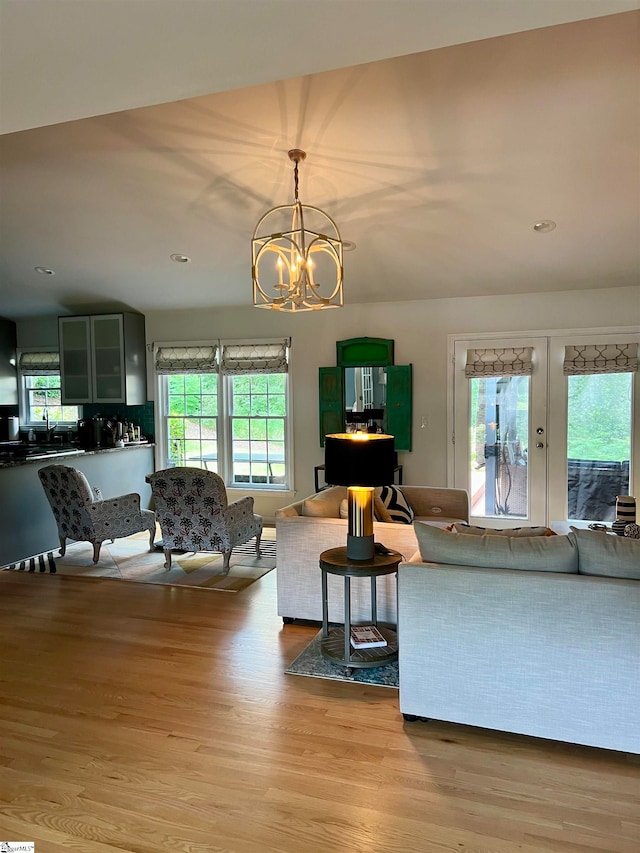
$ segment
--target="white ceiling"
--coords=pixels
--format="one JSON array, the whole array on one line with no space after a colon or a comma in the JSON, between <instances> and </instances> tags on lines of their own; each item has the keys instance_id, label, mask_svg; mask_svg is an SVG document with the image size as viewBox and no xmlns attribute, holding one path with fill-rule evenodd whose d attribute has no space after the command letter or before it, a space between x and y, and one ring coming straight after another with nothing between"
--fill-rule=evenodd
<instances>
[{"instance_id":1,"label":"white ceiling","mask_svg":"<svg viewBox=\"0 0 640 853\"><path fill-rule=\"evenodd\" d=\"M256 220L269 207L292 200L292 174L286 151L295 145L309 152L300 169L300 200L324 208L358 249L345 255L345 302L359 302L626 286L640 281L640 121L639 94L640 17L637 2L607 0L355 0L91 0L0 0L0 315L12 318L84 310L83 305L120 305L141 310L251 304L250 239ZM549 235L533 232L532 223L546 217L559 224ZM173 264L168 258L174 251L190 256L191 264ZM38 276L37 265L54 269L56 276Z\"/></svg>"}]
</instances>

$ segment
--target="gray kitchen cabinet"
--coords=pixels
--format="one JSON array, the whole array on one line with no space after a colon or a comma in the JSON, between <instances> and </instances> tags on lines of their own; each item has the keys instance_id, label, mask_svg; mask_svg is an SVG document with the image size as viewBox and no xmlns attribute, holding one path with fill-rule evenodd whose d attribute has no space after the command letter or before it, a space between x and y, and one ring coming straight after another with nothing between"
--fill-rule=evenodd
<instances>
[{"instance_id":1,"label":"gray kitchen cabinet","mask_svg":"<svg viewBox=\"0 0 640 853\"><path fill-rule=\"evenodd\" d=\"M16 325L13 321L0 317L0 405L18 406L18 390L16 366Z\"/></svg>"},{"instance_id":2,"label":"gray kitchen cabinet","mask_svg":"<svg viewBox=\"0 0 640 853\"><path fill-rule=\"evenodd\" d=\"M121 403L127 405L139 405L146 402L146 360L144 315L130 313L58 317L62 404L73 405L88 403Z\"/></svg>"}]
</instances>

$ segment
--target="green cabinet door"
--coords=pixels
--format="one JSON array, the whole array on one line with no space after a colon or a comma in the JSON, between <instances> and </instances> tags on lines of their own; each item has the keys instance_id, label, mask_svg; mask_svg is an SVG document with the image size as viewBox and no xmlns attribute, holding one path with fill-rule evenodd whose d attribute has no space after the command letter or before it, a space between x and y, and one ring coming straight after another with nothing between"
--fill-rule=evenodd
<instances>
[{"instance_id":1,"label":"green cabinet door","mask_svg":"<svg viewBox=\"0 0 640 853\"><path fill-rule=\"evenodd\" d=\"M319 410L320 446L324 447L325 435L343 432L344 428L343 375L343 367L320 367L319 372Z\"/></svg>"},{"instance_id":2,"label":"green cabinet door","mask_svg":"<svg viewBox=\"0 0 640 853\"><path fill-rule=\"evenodd\" d=\"M390 365L386 367L387 377L386 426L387 432L395 437L395 451L411 451L412 425L412 365Z\"/></svg>"}]
</instances>

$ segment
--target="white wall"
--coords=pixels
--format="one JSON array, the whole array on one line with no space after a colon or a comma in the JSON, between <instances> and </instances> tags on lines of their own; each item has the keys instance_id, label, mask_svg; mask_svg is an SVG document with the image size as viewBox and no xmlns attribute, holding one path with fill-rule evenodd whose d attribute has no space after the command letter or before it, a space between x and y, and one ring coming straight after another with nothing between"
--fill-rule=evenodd
<instances>
[{"instance_id":1,"label":"white wall","mask_svg":"<svg viewBox=\"0 0 640 853\"><path fill-rule=\"evenodd\" d=\"M336 365L336 341L359 336L394 338L396 364L413 364L413 452L401 454L406 484L446 485L447 479L447 336L453 334L558 330L640 326L640 287L533 294L349 305L339 309L290 316L251 307L147 312L146 319L147 342L201 340L227 338L290 336L292 340L292 371L295 493L264 496L256 492L256 511L271 519L277 507L313 492L313 467L324 460L318 434L318 367ZM54 316L17 321L18 347L57 345L57 320ZM428 419L426 429L419 428L423 417ZM149 394L152 399L155 385L149 382Z\"/></svg>"},{"instance_id":2,"label":"white wall","mask_svg":"<svg viewBox=\"0 0 640 853\"><path fill-rule=\"evenodd\" d=\"M324 460L318 437L318 367L336 365L336 340L362 336L394 338L396 364L413 364L413 452L401 454L406 484L446 485L447 475L447 335L481 333L640 326L640 287L538 294L349 305L339 309L288 316L251 307L203 310L147 312L147 342L229 338L291 336L292 340L292 379L293 399L295 495L256 497L256 510L269 519L277 507L313 492L313 467ZM422 417L428 418L428 428L420 428Z\"/></svg>"}]
</instances>

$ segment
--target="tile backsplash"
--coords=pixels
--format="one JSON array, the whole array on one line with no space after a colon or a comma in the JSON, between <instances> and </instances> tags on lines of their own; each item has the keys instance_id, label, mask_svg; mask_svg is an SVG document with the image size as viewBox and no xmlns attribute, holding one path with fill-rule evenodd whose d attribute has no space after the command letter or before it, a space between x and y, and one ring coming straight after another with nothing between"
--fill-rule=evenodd
<instances>
[{"instance_id":1,"label":"tile backsplash","mask_svg":"<svg viewBox=\"0 0 640 853\"><path fill-rule=\"evenodd\" d=\"M120 404L86 404L82 405L83 417L87 418L99 415L103 415L109 417L114 417L119 416L122 420L126 420L140 426L142 435L154 440L155 436L154 413L154 402L150 401L144 404L132 406L127 406Z\"/></svg>"}]
</instances>

